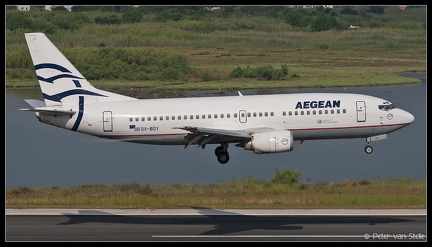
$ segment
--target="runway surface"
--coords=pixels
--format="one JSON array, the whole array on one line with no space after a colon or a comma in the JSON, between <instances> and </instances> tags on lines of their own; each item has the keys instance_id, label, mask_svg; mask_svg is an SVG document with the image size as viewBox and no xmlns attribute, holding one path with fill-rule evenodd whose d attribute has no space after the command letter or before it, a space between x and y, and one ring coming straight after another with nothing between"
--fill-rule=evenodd
<instances>
[{"instance_id":1,"label":"runway surface","mask_svg":"<svg viewBox=\"0 0 432 247\"><path fill-rule=\"evenodd\" d=\"M137 209L132 210L118 209L36 209L28 210L6 209L6 241L255 241L408 241L426 241L426 209L412 210L319 210L226 210L204 209L178 209L174 210L162 209L155 210Z\"/></svg>"}]
</instances>

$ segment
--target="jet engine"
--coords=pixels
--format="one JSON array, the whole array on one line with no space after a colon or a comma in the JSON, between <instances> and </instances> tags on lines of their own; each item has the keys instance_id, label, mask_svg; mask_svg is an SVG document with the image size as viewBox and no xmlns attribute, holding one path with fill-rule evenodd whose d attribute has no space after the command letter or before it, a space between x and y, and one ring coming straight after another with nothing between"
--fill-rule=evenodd
<instances>
[{"instance_id":1,"label":"jet engine","mask_svg":"<svg viewBox=\"0 0 432 247\"><path fill-rule=\"evenodd\" d=\"M245 150L251 150L255 153L259 154L264 153L271 153L288 152L293 150L293 136L291 131L281 130L283 131L272 131L253 134L250 141L245 144L244 147Z\"/></svg>"}]
</instances>

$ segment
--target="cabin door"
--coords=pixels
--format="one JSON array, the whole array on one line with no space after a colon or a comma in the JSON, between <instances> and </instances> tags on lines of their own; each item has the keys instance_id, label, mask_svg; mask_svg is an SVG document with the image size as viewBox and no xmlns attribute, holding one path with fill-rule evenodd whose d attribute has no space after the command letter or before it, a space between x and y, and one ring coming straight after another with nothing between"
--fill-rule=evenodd
<instances>
[{"instance_id":1,"label":"cabin door","mask_svg":"<svg viewBox=\"0 0 432 247\"><path fill-rule=\"evenodd\" d=\"M366 109L365 102L363 101L358 101L356 102L357 116L357 121L360 122L365 122L366 120Z\"/></svg>"},{"instance_id":2,"label":"cabin door","mask_svg":"<svg viewBox=\"0 0 432 247\"><path fill-rule=\"evenodd\" d=\"M104 111L103 114L103 128L104 132L111 132L113 130L112 117L112 112L110 111Z\"/></svg>"}]
</instances>

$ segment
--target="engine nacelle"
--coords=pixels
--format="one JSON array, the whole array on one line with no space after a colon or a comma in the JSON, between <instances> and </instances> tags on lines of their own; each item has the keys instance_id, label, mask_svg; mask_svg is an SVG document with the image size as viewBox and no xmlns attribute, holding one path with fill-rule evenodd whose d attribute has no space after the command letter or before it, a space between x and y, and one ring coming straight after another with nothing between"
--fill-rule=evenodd
<instances>
[{"instance_id":1,"label":"engine nacelle","mask_svg":"<svg viewBox=\"0 0 432 247\"><path fill-rule=\"evenodd\" d=\"M288 152L293 150L293 136L291 131L287 131L281 130L283 131L272 131L254 134L251 136L251 140L244 146L244 149L251 150L255 153L259 154L264 153L271 153Z\"/></svg>"}]
</instances>

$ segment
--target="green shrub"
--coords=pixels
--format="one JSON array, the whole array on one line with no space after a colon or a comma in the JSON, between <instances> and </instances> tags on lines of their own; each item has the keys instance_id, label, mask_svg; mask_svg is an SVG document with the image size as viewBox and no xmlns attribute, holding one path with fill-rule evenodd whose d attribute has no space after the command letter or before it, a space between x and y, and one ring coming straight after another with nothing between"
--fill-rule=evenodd
<instances>
[{"instance_id":1,"label":"green shrub","mask_svg":"<svg viewBox=\"0 0 432 247\"><path fill-rule=\"evenodd\" d=\"M278 168L275 168L275 172L276 174L274 176L270 181L270 182L284 184L291 184L298 183L301 178L301 172L296 172L290 169L288 170L282 171Z\"/></svg>"},{"instance_id":2,"label":"green shrub","mask_svg":"<svg viewBox=\"0 0 432 247\"><path fill-rule=\"evenodd\" d=\"M120 24L121 22L120 18L118 16L114 15L111 15L107 16L103 16L97 17L94 19L96 24Z\"/></svg>"},{"instance_id":3,"label":"green shrub","mask_svg":"<svg viewBox=\"0 0 432 247\"><path fill-rule=\"evenodd\" d=\"M287 75L289 70L287 66L286 65L282 65L280 70L276 69L275 69L271 66L258 66L254 68L253 68L248 65L246 68L237 67L230 73L229 77L232 78L255 78L259 80L278 80Z\"/></svg>"},{"instance_id":4,"label":"green shrub","mask_svg":"<svg viewBox=\"0 0 432 247\"><path fill-rule=\"evenodd\" d=\"M129 48L107 47L99 47L101 48L73 49L68 50L66 55L77 67L88 80L104 80L115 79L138 80L174 80L182 78L191 73L192 69L189 67L187 58L183 55L169 50L163 50L148 48Z\"/></svg>"},{"instance_id":5,"label":"green shrub","mask_svg":"<svg viewBox=\"0 0 432 247\"><path fill-rule=\"evenodd\" d=\"M125 23L136 23L141 21L143 17L143 15L138 9L134 8L129 8L125 10L122 17L122 22Z\"/></svg>"}]
</instances>

